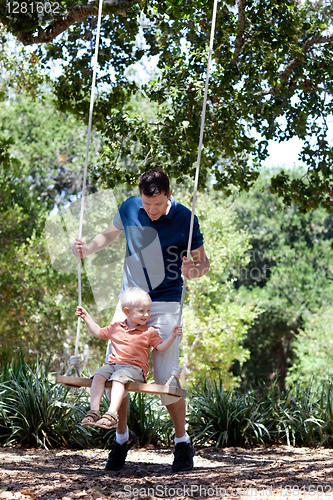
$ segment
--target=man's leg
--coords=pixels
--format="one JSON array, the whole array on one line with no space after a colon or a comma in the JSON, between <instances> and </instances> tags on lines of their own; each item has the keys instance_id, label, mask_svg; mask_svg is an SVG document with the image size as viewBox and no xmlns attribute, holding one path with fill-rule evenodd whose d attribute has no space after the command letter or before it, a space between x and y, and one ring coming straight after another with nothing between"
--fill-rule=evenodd
<instances>
[{"instance_id":1,"label":"man's leg","mask_svg":"<svg viewBox=\"0 0 333 500\"><path fill-rule=\"evenodd\" d=\"M174 424L175 432L175 455L172 470L176 472L184 470L189 470L193 468L193 463L194 449L185 428L186 407L184 398L177 398L173 396L161 395L161 401L166 407ZM179 303L171 303L153 302L151 309L151 316L148 323L155 328L163 340L168 337L175 326L178 326L180 305ZM170 377L173 369L177 369L179 365L179 340L177 338L169 349L164 352L153 351L154 371L154 379L157 384L165 384Z\"/></svg>"},{"instance_id":2,"label":"man's leg","mask_svg":"<svg viewBox=\"0 0 333 500\"><path fill-rule=\"evenodd\" d=\"M191 443L190 439L186 432L185 425L186 412L185 399L179 397L179 401L173 404L166 406L174 425L175 431L175 441L174 460L172 466L172 471L175 472L190 470L193 468L193 459L195 452L194 448Z\"/></svg>"},{"instance_id":3,"label":"man's leg","mask_svg":"<svg viewBox=\"0 0 333 500\"><path fill-rule=\"evenodd\" d=\"M120 434L124 434L127 430L127 419L129 404L129 396L127 395L122 401L121 405L118 412L118 419L119 419L117 431Z\"/></svg>"},{"instance_id":4,"label":"man's leg","mask_svg":"<svg viewBox=\"0 0 333 500\"><path fill-rule=\"evenodd\" d=\"M167 405L166 407L172 420L175 430L175 434L176 438L182 438L186 432L185 427L186 409L185 400L183 397L178 399L179 401L170 405Z\"/></svg>"}]
</instances>

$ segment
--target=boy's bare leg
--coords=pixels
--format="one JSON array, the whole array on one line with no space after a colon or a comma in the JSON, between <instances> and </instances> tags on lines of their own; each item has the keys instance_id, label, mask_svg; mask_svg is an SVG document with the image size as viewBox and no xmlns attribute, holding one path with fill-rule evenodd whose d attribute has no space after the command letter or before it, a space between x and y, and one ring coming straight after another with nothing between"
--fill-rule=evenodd
<instances>
[{"instance_id":1,"label":"boy's bare leg","mask_svg":"<svg viewBox=\"0 0 333 500\"><path fill-rule=\"evenodd\" d=\"M90 400L90 409L92 410L99 411L100 405L101 400L105 389L106 378L100 374L96 374L93 378L91 389Z\"/></svg>"},{"instance_id":2,"label":"boy's bare leg","mask_svg":"<svg viewBox=\"0 0 333 500\"><path fill-rule=\"evenodd\" d=\"M172 420L175 430L175 435L178 439L185 435L185 426L186 410L185 399L182 397L175 403L166 406Z\"/></svg>"},{"instance_id":3,"label":"boy's bare leg","mask_svg":"<svg viewBox=\"0 0 333 500\"><path fill-rule=\"evenodd\" d=\"M127 395L126 397L122 399L122 402L119 408L118 413L118 420L119 418L117 431L120 435L121 434L125 433L127 429L127 418L129 403L129 396Z\"/></svg>"},{"instance_id":4,"label":"boy's bare leg","mask_svg":"<svg viewBox=\"0 0 333 500\"><path fill-rule=\"evenodd\" d=\"M109 408L109 411L118 415L119 410L124 396L125 390L124 384L118 381L114 380L112 383L111 396L111 400Z\"/></svg>"}]
</instances>

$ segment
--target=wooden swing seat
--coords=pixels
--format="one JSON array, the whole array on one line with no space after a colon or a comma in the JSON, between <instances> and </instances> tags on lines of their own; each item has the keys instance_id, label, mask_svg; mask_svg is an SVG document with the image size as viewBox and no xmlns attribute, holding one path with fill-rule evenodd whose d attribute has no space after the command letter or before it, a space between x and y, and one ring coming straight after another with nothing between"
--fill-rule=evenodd
<instances>
[{"instance_id":1,"label":"wooden swing seat","mask_svg":"<svg viewBox=\"0 0 333 500\"><path fill-rule=\"evenodd\" d=\"M126 391L162 395L164 394L179 397L185 397L188 392L184 389L170 385L162 385L147 383L141 383L127 382L125 386ZM62 384L67 387L91 387L92 382L92 378L85 378L73 376L66 376L58 375L56 381ZM112 381L107 381L105 385L106 388L111 388L112 384Z\"/></svg>"}]
</instances>

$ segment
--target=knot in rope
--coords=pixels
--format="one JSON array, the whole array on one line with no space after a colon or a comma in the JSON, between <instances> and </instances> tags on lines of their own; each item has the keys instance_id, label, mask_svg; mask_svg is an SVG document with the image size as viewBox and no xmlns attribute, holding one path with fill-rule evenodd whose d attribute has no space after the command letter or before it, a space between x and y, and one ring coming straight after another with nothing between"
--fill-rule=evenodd
<instances>
[{"instance_id":1,"label":"knot in rope","mask_svg":"<svg viewBox=\"0 0 333 500\"><path fill-rule=\"evenodd\" d=\"M166 383L166 385L170 385L173 379L175 379L178 387L181 387L180 381L180 377L183 370L186 376L187 375L190 373L188 369L184 366L180 366L180 367L172 369L170 378L169 379Z\"/></svg>"},{"instance_id":2,"label":"knot in rope","mask_svg":"<svg viewBox=\"0 0 333 500\"><path fill-rule=\"evenodd\" d=\"M80 377L80 357L77 355L73 355L75 356L71 356L69 362L69 367L65 375L67 375L73 371L74 369L77 376Z\"/></svg>"}]
</instances>

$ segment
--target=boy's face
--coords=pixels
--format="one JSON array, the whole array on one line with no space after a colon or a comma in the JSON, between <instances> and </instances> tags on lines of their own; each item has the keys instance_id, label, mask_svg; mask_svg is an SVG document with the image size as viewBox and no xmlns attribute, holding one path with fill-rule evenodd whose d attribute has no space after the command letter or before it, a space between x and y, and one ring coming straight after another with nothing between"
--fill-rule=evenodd
<instances>
[{"instance_id":1,"label":"boy's face","mask_svg":"<svg viewBox=\"0 0 333 500\"><path fill-rule=\"evenodd\" d=\"M171 194L171 191L167 194L164 192L154 196L146 196L142 193L141 196L142 204L144 209L151 220L158 220L161 216L166 214Z\"/></svg>"},{"instance_id":2,"label":"boy's face","mask_svg":"<svg viewBox=\"0 0 333 500\"><path fill-rule=\"evenodd\" d=\"M150 316L151 303L147 304L137 304L137 305L130 308L124 308L124 311L126 315L128 320L128 324L131 326L142 325L146 325L147 322Z\"/></svg>"}]
</instances>

